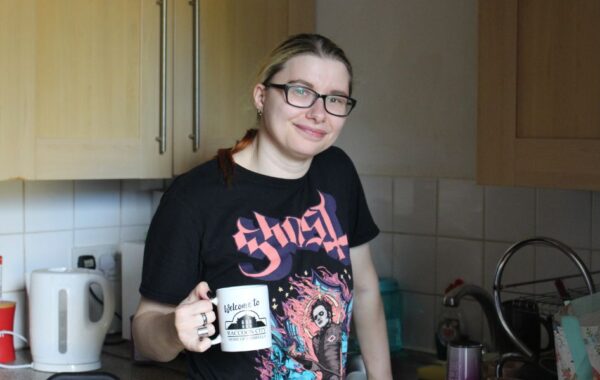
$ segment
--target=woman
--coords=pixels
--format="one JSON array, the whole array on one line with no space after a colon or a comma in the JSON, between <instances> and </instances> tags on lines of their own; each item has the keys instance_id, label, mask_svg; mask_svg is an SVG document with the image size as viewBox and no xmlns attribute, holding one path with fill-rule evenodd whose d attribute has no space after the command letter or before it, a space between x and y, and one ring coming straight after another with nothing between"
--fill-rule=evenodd
<instances>
[{"instance_id":1,"label":"woman","mask_svg":"<svg viewBox=\"0 0 600 380\"><path fill-rule=\"evenodd\" d=\"M205 379L341 379L345 376L346 350L351 317L355 323L369 378L378 380L391 379L391 374L384 313L368 244L379 232L369 213L358 176L349 158L333 145L356 101L351 98L352 68L343 51L327 38L313 34L291 36L272 52L253 90L253 100L257 111L258 129L252 129L231 149L220 150L216 159L201 165L176 179L162 198L148 233L140 291L142 296L133 324L134 340L141 353L155 360L167 362L186 349L191 377ZM246 284L268 284L274 345L271 349L237 353L224 353L204 335L215 333L215 317L210 300L215 289Z\"/></svg>"}]
</instances>

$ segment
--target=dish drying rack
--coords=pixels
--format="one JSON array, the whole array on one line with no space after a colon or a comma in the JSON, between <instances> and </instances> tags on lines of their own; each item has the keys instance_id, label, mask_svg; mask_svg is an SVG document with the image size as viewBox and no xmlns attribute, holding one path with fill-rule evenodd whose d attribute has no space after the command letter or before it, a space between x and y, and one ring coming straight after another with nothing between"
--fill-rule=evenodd
<instances>
[{"instance_id":1,"label":"dish drying rack","mask_svg":"<svg viewBox=\"0 0 600 380\"><path fill-rule=\"evenodd\" d=\"M571 287L567 288L564 284L565 280L580 278L581 274L575 274L523 282L517 282L501 286L498 290L514 296L510 299L533 301L537 303L540 316L545 318L554 316L565 303L569 301L586 295L591 294L588 288L584 286ZM516 288L543 283L554 282L556 290L546 292L536 293L519 290ZM600 274L600 271L590 271L589 273L592 277L596 275Z\"/></svg>"},{"instance_id":2,"label":"dish drying rack","mask_svg":"<svg viewBox=\"0 0 600 380\"><path fill-rule=\"evenodd\" d=\"M534 237L516 243L509 247L497 264L493 287L494 303L499 320L508 337L519 349L524 356L529 359L534 359L536 355L534 350L526 346L512 330L503 313L502 300L502 293L511 295L511 299L523 300L536 303L538 308L537 313L543 318L551 318L568 300L578 298L595 292L595 286L591 275L600 274L600 271L590 272L578 255L567 245L555 239L544 237ZM544 246L554 248L565 254L576 267L580 273L576 274L508 284L502 284L502 276L508 262L515 253L524 247L531 246ZM534 286L550 282L554 283L554 291L536 293L521 289L526 286ZM574 279L584 280L582 285L568 288L565 283ZM511 355L520 355L512 353Z\"/></svg>"}]
</instances>

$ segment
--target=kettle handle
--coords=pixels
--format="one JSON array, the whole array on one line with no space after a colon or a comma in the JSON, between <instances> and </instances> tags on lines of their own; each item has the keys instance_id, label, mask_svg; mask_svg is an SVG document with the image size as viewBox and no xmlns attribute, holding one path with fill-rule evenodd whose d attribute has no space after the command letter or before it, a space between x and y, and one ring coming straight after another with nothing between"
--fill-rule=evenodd
<instances>
[{"instance_id":1,"label":"kettle handle","mask_svg":"<svg viewBox=\"0 0 600 380\"><path fill-rule=\"evenodd\" d=\"M93 273L91 278L88 283L88 287L93 283L99 284L102 290L103 298L103 312L101 318L95 322L90 322L93 324L98 324L107 329L112 321L113 316L115 309L114 291L112 285L108 281L105 276L101 273Z\"/></svg>"}]
</instances>

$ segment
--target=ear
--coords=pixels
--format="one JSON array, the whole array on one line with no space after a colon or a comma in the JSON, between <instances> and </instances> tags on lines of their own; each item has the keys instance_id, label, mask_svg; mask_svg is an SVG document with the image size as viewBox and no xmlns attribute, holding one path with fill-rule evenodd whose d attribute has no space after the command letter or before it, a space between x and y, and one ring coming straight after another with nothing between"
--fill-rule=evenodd
<instances>
[{"instance_id":1,"label":"ear","mask_svg":"<svg viewBox=\"0 0 600 380\"><path fill-rule=\"evenodd\" d=\"M263 84L259 83L254 88L253 92L254 104L256 109L262 111L264 107L264 102L266 94L266 88Z\"/></svg>"}]
</instances>

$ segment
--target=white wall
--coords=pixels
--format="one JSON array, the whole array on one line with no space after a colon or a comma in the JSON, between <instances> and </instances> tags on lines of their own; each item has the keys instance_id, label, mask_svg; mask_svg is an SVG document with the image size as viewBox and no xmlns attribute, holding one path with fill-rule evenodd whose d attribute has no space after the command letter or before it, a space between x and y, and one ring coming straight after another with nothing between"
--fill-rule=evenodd
<instances>
[{"instance_id":1,"label":"white wall","mask_svg":"<svg viewBox=\"0 0 600 380\"><path fill-rule=\"evenodd\" d=\"M370 174L460 178L473 179L475 172L476 82L477 76L477 0L317 0L317 31L331 38L345 50L355 69L355 96L359 103L346 125L338 144L350 154L360 172Z\"/></svg>"},{"instance_id":2,"label":"white wall","mask_svg":"<svg viewBox=\"0 0 600 380\"><path fill-rule=\"evenodd\" d=\"M502 253L514 242L537 235L554 237L575 248L589 268L600 269L600 196L598 192L478 186L474 183L476 160L477 0L317 0L317 31L333 39L346 51L355 68L355 96L359 101L338 142L352 157L362 177L369 205L382 232L372 243L374 258L380 276L393 277L399 282L404 300L403 318L405 347L434 351L433 335L444 289L457 277L491 290L496 265ZM555 252L542 249L527 249L511 264L509 280L529 281L574 271L573 267ZM473 302L465 302L461 308L467 319L467 332L475 339L488 340L480 307Z\"/></svg>"}]
</instances>

